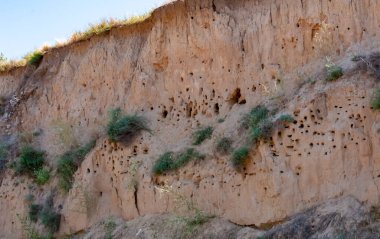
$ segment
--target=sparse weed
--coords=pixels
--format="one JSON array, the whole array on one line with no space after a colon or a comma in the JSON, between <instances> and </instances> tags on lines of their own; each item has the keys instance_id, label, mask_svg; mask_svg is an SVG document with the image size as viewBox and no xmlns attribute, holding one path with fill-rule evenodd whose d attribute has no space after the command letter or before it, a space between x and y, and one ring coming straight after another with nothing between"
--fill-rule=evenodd
<instances>
[{"instance_id":1,"label":"sparse weed","mask_svg":"<svg viewBox=\"0 0 380 239\"><path fill-rule=\"evenodd\" d=\"M7 100L5 97L1 96L0 97L0 116L2 116L5 112L6 108ZM0 63L0 71L1 69L1 61Z\"/></svg>"},{"instance_id":2,"label":"sparse weed","mask_svg":"<svg viewBox=\"0 0 380 239\"><path fill-rule=\"evenodd\" d=\"M241 147L233 152L231 160L233 165L236 170L240 171L245 165L249 155L249 148L247 147Z\"/></svg>"},{"instance_id":3,"label":"sparse weed","mask_svg":"<svg viewBox=\"0 0 380 239\"><path fill-rule=\"evenodd\" d=\"M0 142L0 171L4 169L6 165L8 153L8 145L2 142Z\"/></svg>"},{"instance_id":4,"label":"sparse weed","mask_svg":"<svg viewBox=\"0 0 380 239\"><path fill-rule=\"evenodd\" d=\"M61 214L57 213L54 208L53 197L51 194L46 200L44 205L43 206L41 211L39 212L38 217L43 225L52 233L56 232L59 230L60 224Z\"/></svg>"},{"instance_id":5,"label":"sparse weed","mask_svg":"<svg viewBox=\"0 0 380 239\"><path fill-rule=\"evenodd\" d=\"M192 200L191 200L176 189L169 185L165 185L160 187L156 187L160 193L164 194L168 194L170 196L174 199L176 216L172 222L182 227L180 238L190 238L194 230L201 225L208 222L208 221L215 216L208 214L204 213L202 210L198 209Z\"/></svg>"},{"instance_id":6,"label":"sparse weed","mask_svg":"<svg viewBox=\"0 0 380 239\"><path fill-rule=\"evenodd\" d=\"M213 133L213 128L210 126L199 129L192 134L193 140L193 145L199 145L207 139L210 139Z\"/></svg>"},{"instance_id":7,"label":"sparse weed","mask_svg":"<svg viewBox=\"0 0 380 239\"><path fill-rule=\"evenodd\" d=\"M380 80L380 52L373 52L367 56L365 56L357 55L352 58L352 61L357 62L358 69L362 69L371 72L375 79L378 81Z\"/></svg>"},{"instance_id":8,"label":"sparse weed","mask_svg":"<svg viewBox=\"0 0 380 239\"><path fill-rule=\"evenodd\" d=\"M78 144L72 128L71 125L65 122L58 120L53 123L52 126L55 131L56 134L59 138L61 144L65 150L69 149L76 146Z\"/></svg>"},{"instance_id":9,"label":"sparse weed","mask_svg":"<svg viewBox=\"0 0 380 239\"><path fill-rule=\"evenodd\" d=\"M67 192L71 189L73 182L73 176L76 171L84 159L87 154L94 148L96 141L94 140L81 147L74 149L71 150L60 156L58 163L57 171L59 178L59 184L62 189Z\"/></svg>"},{"instance_id":10,"label":"sparse weed","mask_svg":"<svg viewBox=\"0 0 380 239\"><path fill-rule=\"evenodd\" d=\"M373 95L371 102L371 107L376 110L379 110L380 108L380 88L379 88L377 89L376 89Z\"/></svg>"},{"instance_id":11,"label":"sparse weed","mask_svg":"<svg viewBox=\"0 0 380 239\"><path fill-rule=\"evenodd\" d=\"M104 222L105 238L108 239L112 239L113 237L112 235L114 231L115 230L117 225L113 219L111 218L110 218Z\"/></svg>"},{"instance_id":12,"label":"sparse weed","mask_svg":"<svg viewBox=\"0 0 380 239\"><path fill-rule=\"evenodd\" d=\"M107 132L110 139L114 141L120 141L125 143L129 143L139 132L143 130L150 131L147 125L147 120L143 116L133 115L127 115L123 116L120 108L111 111L111 115L110 120L107 127Z\"/></svg>"},{"instance_id":13,"label":"sparse weed","mask_svg":"<svg viewBox=\"0 0 380 239\"><path fill-rule=\"evenodd\" d=\"M24 218L20 218L22 217L18 214L15 215L19 218L19 219L22 226L22 229L25 231L27 239L54 239L54 238L51 234L47 235L42 235L39 233L38 232L32 224L33 223L28 217Z\"/></svg>"},{"instance_id":14,"label":"sparse weed","mask_svg":"<svg viewBox=\"0 0 380 239\"><path fill-rule=\"evenodd\" d=\"M224 155L229 154L232 148L232 139L225 137L223 137L217 141L216 150L220 153Z\"/></svg>"}]
</instances>

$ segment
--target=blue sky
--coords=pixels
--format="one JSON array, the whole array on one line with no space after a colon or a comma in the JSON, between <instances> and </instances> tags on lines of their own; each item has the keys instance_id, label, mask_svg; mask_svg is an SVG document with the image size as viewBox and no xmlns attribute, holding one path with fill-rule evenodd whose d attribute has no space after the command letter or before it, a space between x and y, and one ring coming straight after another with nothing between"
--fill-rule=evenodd
<instances>
[{"instance_id":1,"label":"blue sky","mask_svg":"<svg viewBox=\"0 0 380 239\"><path fill-rule=\"evenodd\" d=\"M121 18L144 13L163 4L166 0L65 0L1 0L0 21L1 25L0 40L0 53L2 53L9 59L19 59L28 52L40 47L46 43L54 44L56 40L61 40L69 38L74 31L86 29L90 23L96 23L105 18Z\"/></svg>"}]
</instances>

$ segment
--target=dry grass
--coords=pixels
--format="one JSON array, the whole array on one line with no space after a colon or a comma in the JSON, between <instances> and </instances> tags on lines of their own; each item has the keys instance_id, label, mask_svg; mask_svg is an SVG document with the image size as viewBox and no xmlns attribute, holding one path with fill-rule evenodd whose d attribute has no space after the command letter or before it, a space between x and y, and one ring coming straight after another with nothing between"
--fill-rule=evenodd
<instances>
[{"instance_id":1,"label":"dry grass","mask_svg":"<svg viewBox=\"0 0 380 239\"><path fill-rule=\"evenodd\" d=\"M133 16L128 18L122 19L109 19L103 20L99 23L95 24L90 24L88 29L81 31L76 32L65 42L58 42L53 46L44 45L44 46L34 51L27 54L20 60L7 60L4 56L0 57L0 72L7 72L11 70L16 68L21 67L28 65L38 65L41 61L44 55L49 51L53 49L63 47L80 41L87 40L94 36L103 34L109 32L113 28L131 25L143 22L151 16L152 11L138 16Z\"/></svg>"},{"instance_id":2,"label":"dry grass","mask_svg":"<svg viewBox=\"0 0 380 239\"><path fill-rule=\"evenodd\" d=\"M99 35L108 32L113 28L118 27L131 25L136 24L142 22L147 19L151 16L151 12L138 16L133 16L129 18L119 20L115 19L107 19L103 20L99 23L95 24L90 24L88 29L81 31L75 32L70 38L67 43L68 44L69 44L80 41L86 40L96 35Z\"/></svg>"}]
</instances>

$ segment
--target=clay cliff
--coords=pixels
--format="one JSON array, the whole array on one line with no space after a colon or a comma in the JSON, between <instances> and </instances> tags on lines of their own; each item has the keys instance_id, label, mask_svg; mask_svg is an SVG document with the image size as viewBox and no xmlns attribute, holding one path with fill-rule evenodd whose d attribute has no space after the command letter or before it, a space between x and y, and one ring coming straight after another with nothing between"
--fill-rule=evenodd
<instances>
[{"instance_id":1,"label":"clay cliff","mask_svg":"<svg viewBox=\"0 0 380 239\"><path fill-rule=\"evenodd\" d=\"M11 146L1 175L0 198L0 238L26 238L31 227L42 233L46 231L42 224L26 222L30 209L30 195L41 204L54 197L50 206L59 212L59 229L54 235L59 238L68 235L87 238L108 238L100 225L110 218L116 218L109 238L185 238L194 232L201 238L291 238L337 238L364 221L374 225L377 219L370 207L379 205L380 167L380 114L372 104L375 92L379 86L378 71L380 67L378 32L380 25L380 2L376 0L297 0L205 0L181 0L159 7L142 23L113 28L103 34L48 51L38 65L29 65L0 73L0 95L4 100L4 111L0 121L2 140ZM44 152L52 177L47 184L40 186L28 175L18 175L10 165L21 157L17 149L26 142ZM126 144L110 140L106 131L110 110L117 108L126 114L136 114L146 118L149 131L143 131ZM96 145L84 158L75 173L73 184L67 192L60 189L57 171L60 156L76 145L84 145L92 139L96 139ZM268 136L253 143L243 119L258 105L268 110L270 121L274 124ZM202 155L203 160L193 160L180 168L159 174L153 172L154 165L165 152L181 153L190 148ZM178 232L168 215L177 215L180 202L191 202L190 213L208 215L198 228ZM322 221L336 222L347 219L346 227L315 234L308 232L297 234L290 229L303 220L303 227L313 218L316 225ZM245 163L238 171L231 161L232 153L220 153L216 143L223 138L230 139L231 150L249 146L249 152ZM203 127L212 127L212 135L199 145L193 145L194 132ZM344 74L329 81L329 66L339 68ZM170 222L152 228L149 232L141 230L145 225L164 221ZM286 122L280 123L283 116L292 117ZM361 218L354 223L348 218ZM167 234L159 231L167 226Z\"/></svg>"}]
</instances>

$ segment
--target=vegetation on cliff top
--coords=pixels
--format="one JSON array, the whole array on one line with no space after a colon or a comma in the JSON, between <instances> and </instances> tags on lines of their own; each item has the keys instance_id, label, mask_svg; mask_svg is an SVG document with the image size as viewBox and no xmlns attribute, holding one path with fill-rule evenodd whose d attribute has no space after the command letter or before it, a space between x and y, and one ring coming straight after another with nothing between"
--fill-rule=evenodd
<instances>
[{"instance_id":1,"label":"vegetation on cliff top","mask_svg":"<svg viewBox=\"0 0 380 239\"><path fill-rule=\"evenodd\" d=\"M106 19L96 24L89 24L89 28L83 31L78 31L72 34L72 36L65 42L58 42L53 46L48 46L46 45L27 54L20 60L10 60L5 57L1 52L0 54L0 72L5 72L18 67L22 67L28 64L31 65L38 65L41 61L43 57L47 52L57 48L65 46L78 42L90 39L91 37L109 32L113 28L131 25L139 23L144 21L150 17L153 11L150 11L146 13L138 16L132 16L128 18L122 19Z\"/></svg>"}]
</instances>

